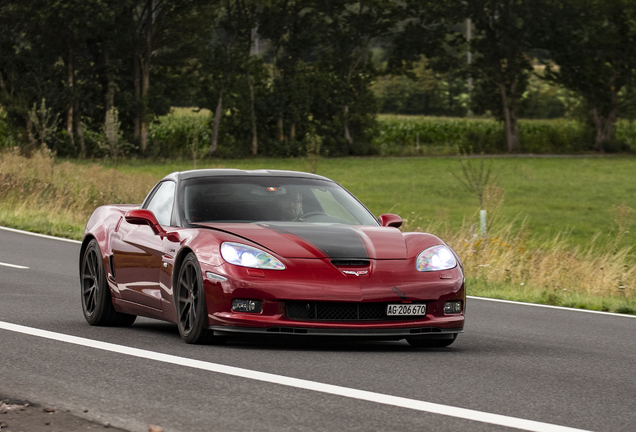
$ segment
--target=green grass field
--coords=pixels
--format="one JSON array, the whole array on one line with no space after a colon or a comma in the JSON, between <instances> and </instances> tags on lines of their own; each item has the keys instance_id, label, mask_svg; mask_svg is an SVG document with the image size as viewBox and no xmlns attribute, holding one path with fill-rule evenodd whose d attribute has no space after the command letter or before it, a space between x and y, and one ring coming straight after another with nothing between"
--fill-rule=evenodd
<instances>
[{"instance_id":1,"label":"green grass field","mask_svg":"<svg viewBox=\"0 0 636 432\"><path fill-rule=\"evenodd\" d=\"M560 232L568 232L572 243L582 245L598 232L608 234L615 229L615 206L625 203L629 207L636 208L636 156L609 156L601 157L495 157L486 159L491 165L497 184L506 191L502 212L503 219L526 219L529 226L537 236L553 236ZM322 159L318 166L318 173L336 180L364 202L374 214L396 213L410 220L410 227L427 226L431 220L446 220L453 228L459 228L465 220L471 223L477 223L478 199L466 189L454 175L461 177L461 167L457 158L343 158L339 159ZM197 168L216 167L247 169L260 169L264 168L309 171L309 163L303 159L251 159L247 160L198 161ZM192 169L192 161L164 163L154 163L129 161L119 164L118 170L127 173L149 173L158 178L173 171ZM622 241L632 244L636 243L636 232L632 232ZM477 159L471 159L470 163L477 163Z\"/></svg>"}]
</instances>

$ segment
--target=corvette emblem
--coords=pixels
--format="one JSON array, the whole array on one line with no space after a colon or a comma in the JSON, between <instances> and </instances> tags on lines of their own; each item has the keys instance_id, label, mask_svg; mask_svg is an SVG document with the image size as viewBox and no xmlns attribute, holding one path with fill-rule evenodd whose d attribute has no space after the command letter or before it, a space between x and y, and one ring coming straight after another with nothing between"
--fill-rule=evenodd
<instances>
[{"instance_id":1,"label":"corvette emblem","mask_svg":"<svg viewBox=\"0 0 636 432\"><path fill-rule=\"evenodd\" d=\"M368 271L354 271L344 270L343 272L344 274L353 275L357 276L364 275L368 274Z\"/></svg>"}]
</instances>

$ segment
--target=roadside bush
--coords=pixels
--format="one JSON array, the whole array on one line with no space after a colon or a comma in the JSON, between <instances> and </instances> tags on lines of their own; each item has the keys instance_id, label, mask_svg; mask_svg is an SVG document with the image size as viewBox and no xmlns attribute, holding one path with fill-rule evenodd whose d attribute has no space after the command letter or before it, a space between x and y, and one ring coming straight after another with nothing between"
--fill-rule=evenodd
<instances>
[{"instance_id":1,"label":"roadside bush","mask_svg":"<svg viewBox=\"0 0 636 432\"><path fill-rule=\"evenodd\" d=\"M210 141L212 134L211 126L212 114L207 110L198 110L191 108L172 108L170 113L164 116L159 117L156 122L152 123L149 128L149 143L147 151L149 156L153 157L172 158L191 158L191 153L190 146L194 139L194 135L197 134L197 142L203 146Z\"/></svg>"},{"instance_id":2,"label":"roadside bush","mask_svg":"<svg viewBox=\"0 0 636 432\"><path fill-rule=\"evenodd\" d=\"M631 120L622 119L617 122L616 127L616 137L618 141L622 143L632 152L636 152L636 124L633 119Z\"/></svg>"},{"instance_id":3,"label":"roadside bush","mask_svg":"<svg viewBox=\"0 0 636 432\"><path fill-rule=\"evenodd\" d=\"M17 146L18 142L7 120L7 115L5 111L0 106L0 150L7 148L11 148Z\"/></svg>"}]
</instances>

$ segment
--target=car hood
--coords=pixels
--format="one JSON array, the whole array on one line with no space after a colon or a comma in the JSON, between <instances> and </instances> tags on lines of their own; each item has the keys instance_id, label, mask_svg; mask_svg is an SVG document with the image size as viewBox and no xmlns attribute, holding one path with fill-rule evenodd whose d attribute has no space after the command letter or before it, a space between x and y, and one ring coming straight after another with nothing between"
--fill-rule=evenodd
<instances>
[{"instance_id":1,"label":"car hood","mask_svg":"<svg viewBox=\"0 0 636 432\"><path fill-rule=\"evenodd\" d=\"M389 227L355 226L336 224L319 224L292 222L285 223L275 222L261 223L214 224L202 223L196 225L229 233L254 242L286 258L387 259L407 259L407 250L404 237L398 229Z\"/></svg>"}]
</instances>

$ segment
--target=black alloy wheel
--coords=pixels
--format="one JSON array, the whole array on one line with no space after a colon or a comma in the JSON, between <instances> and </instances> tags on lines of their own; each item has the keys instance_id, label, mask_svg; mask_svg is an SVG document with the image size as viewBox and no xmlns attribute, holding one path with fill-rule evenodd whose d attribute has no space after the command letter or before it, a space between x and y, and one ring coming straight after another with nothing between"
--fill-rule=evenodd
<instances>
[{"instance_id":1,"label":"black alloy wheel","mask_svg":"<svg viewBox=\"0 0 636 432\"><path fill-rule=\"evenodd\" d=\"M189 253L184 259L180 267L177 281L174 291L174 298L177 315L177 321L180 335L185 342L191 344L214 343L222 343L225 341L222 337L213 337L213 331L207 330L207 310L205 302L205 296L201 271L196 257L193 253Z\"/></svg>"},{"instance_id":2,"label":"black alloy wheel","mask_svg":"<svg viewBox=\"0 0 636 432\"><path fill-rule=\"evenodd\" d=\"M102 255L98 244L96 240L92 239L87 246L82 256L80 270L81 296L83 313L86 320L90 325L101 326L131 326L134 322L137 316L117 312L113 307L112 300L106 279Z\"/></svg>"}]
</instances>

